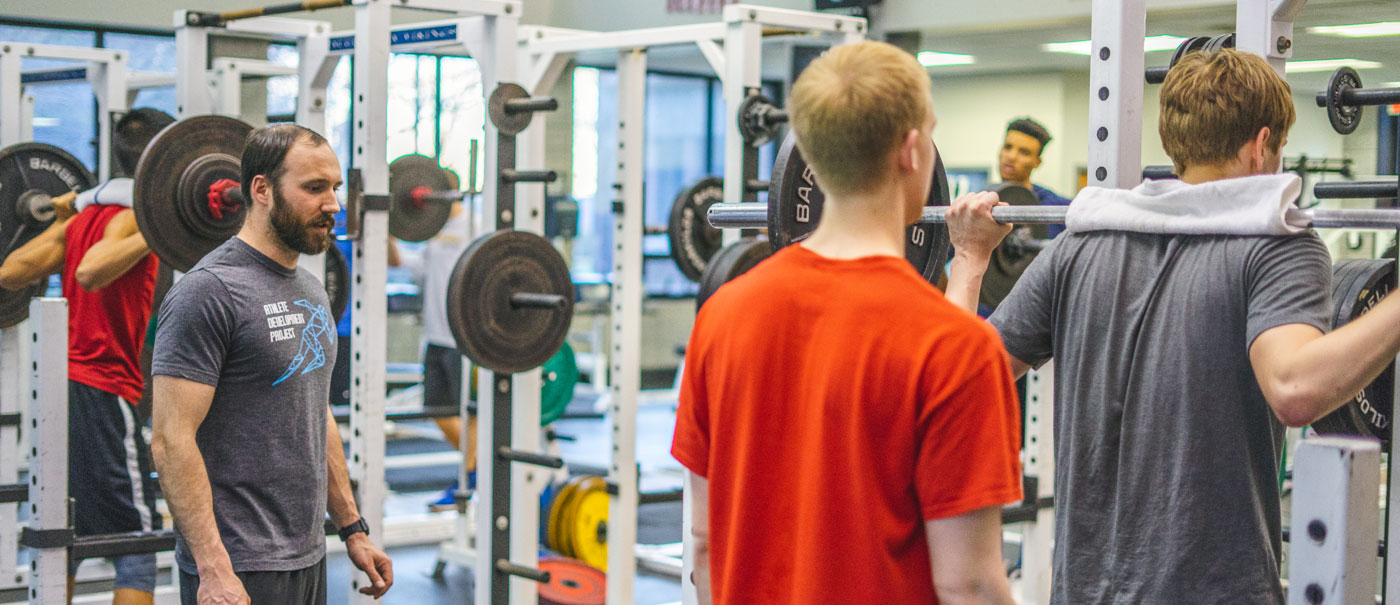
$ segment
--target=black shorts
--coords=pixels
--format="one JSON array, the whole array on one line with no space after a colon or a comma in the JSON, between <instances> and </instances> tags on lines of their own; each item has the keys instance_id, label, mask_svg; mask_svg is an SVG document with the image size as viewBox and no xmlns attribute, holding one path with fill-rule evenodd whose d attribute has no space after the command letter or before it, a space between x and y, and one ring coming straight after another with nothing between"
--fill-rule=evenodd
<instances>
[{"instance_id":1,"label":"black shorts","mask_svg":"<svg viewBox=\"0 0 1400 605\"><path fill-rule=\"evenodd\" d=\"M459 408L462 382L462 353L457 349L428 344L424 353L423 368L423 408Z\"/></svg>"},{"instance_id":2,"label":"black shorts","mask_svg":"<svg viewBox=\"0 0 1400 605\"><path fill-rule=\"evenodd\" d=\"M332 405L348 405L350 398L350 365L352 356L350 352L351 339L350 335L337 335L337 354L331 377L329 398Z\"/></svg>"},{"instance_id":3,"label":"black shorts","mask_svg":"<svg viewBox=\"0 0 1400 605\"><path fill-rule=\"evenodd\" d=\"M151 477L153 468L150 451L136 415L136 406L111 393L71 380L69 384L69 493L73 501L74 528L78 536L160 529L163 522L155 507L156 483Z\"/></svg>"},{"instance_id":4,"label":"black shorts","mask_svg":"<svg viewBox=\"0 0 1400 605\"><path fill-rule=\"evenodd\" d=\"M317 563L303 569L288 571L252 571L236 573L249 597L252 605L325 605L327 598L325 558ZM197 605L198 599L199 577L180 570L179 580L182 605Z\"/></svg>"}]
</instances>

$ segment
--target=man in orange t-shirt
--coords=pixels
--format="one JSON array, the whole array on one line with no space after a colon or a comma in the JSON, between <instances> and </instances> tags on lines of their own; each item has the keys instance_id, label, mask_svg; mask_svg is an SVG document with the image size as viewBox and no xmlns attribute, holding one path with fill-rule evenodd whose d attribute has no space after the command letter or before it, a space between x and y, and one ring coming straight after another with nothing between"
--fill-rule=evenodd
<instances>
[{"instance_id":1,"label":"man in orange t-shirt","mask_svg":"<svg viewBox=\"0 0 1400 605\"><path fill-rule=\"evenodd\" d=\"M1001 557L1000 506L1021 498L1017 403L1006 356L992 327L947 301L903 259L905 227L916 220L928 195L935 156L930 134L935 123L927 74L909 54L886 43L865 42L833 48L806 68L792 89L790 109L799 147L827 195L820 224L807 240L784 249L721 289L701 308L689 344L672 453L691 473L696 586L702 602L729 603L1012 603Z\"/></svg>"}]
</instances>

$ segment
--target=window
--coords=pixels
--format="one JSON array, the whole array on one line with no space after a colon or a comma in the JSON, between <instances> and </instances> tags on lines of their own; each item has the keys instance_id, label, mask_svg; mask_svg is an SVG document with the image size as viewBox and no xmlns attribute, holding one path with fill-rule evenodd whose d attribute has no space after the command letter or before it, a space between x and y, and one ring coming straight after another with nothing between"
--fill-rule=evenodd
<instances>
[{"instance_id":1,"label":"window","mask_svg":"<svg viewBox=\"0 0 1400 605\"><path fill-rule=\"evenodd\" d=\"M174 36L145 35L120 33L105 33L102 40L102 46L106 48L122 49L129 52L128 65L130 75L135 76L144 73L173 74L176 68ZM176 115L176 106L174 85L142 89L137 94L130 108L150 107L164 111L172 116Z\"/></svg>"},{"instance_id":2,"label":"window","mask_svg":"<svg viewBox=\"0 0 1400 605\"><path fill-rule=\"evenodd\" d=\"M96 103L89 85L86 81L77 81L29 86L25 89L34 99L33 140L54 145L70 153L90 169L96 169L95 135L96 131ZM97 33L90 31L7 25L0 25L0 40L64 46L94 47ZM22 69L26 71L42 69L83 67L83 64L71 61L27 58L22 61Z\"/></svg>"},{"instance_id":3,"label":"window","mask_svg":"<svg viewBox=\"0 0 1400 605\"><path fill-rule=\"evenodd\" d=\"M721 84L713 77L650 73L647 82L644 182L644 220L647 225L664 226L667 222L675 196L705 176L723 175L725 120ZM573 109L573 196L579 204L579 231L573 247L572 268L576 281L599 281L611 271L614 227L611 207L616 176L617 116L617 77L615 71L580 66L574 70ZM682 275L669 256L669 239L664 235L644 236L644 281L648 294L670 296L693 295L699 287ZM777 145L776 141L759 149L759 179L769 179ZM781 102L776 86L765 85L765 93Z\"/></svg>"},{"instance_id":4,"label":"window","mask_svg":"<svg viewBox=\"0 0 1400 605\"><path fill-rule=\"evenodd\" d=\"M485 177L484 146L485 103L481 71L474 59L455 57L441 57L439 74L440 106L439 122L440 164L457 173L461 182L461 189L466 190L472 180L468 172L472 163L471 150L472 140L478 143L475 181L477 191L483 187Z\"/></svg>"},{"instance_id":5,"label":"window","mask_svg":"<svg viewBox=\"0 0 1400 605\"><path fill-rule=\"evenodd\" d=\"M390 57L388 71L388 146L387 157L391 160L406 154L416 153L432 157L437 157L436 116L437 57L428 55L396 54Z\"/></svg>"}]
</instances>

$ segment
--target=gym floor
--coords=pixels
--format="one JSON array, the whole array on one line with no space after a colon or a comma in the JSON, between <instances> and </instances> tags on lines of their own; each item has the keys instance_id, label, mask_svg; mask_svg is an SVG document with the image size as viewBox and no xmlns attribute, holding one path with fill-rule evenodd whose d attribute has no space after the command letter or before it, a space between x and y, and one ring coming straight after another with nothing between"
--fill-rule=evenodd
<instances>
[{"instance_id":1,"label":"gym floor","mask_svg":"<svg viewBox=\"0 0 1400 605\"><path fill-rule=\"evenodd\" d=\"M431 576L436 560L436 545L390 549L395 569L395 585L383 600L387 603L435 604L473 602L474 579L472 570L448 565L440 582ZM649 491L680 487L684 471L669 453L674 417L674 402L662 402L643 406L638 415L637 457L642 467L642 490ZM456 471L455 465L416 468L412 474L396 469L390 471L390 488L408 488L415 491L395 491L386 506L387 516L422 514L449 484ZM561 439L559 443L563 456L571 465L607 467L610 450L610 418L563 419L553 424L556 433L574 440ZM641 506L638 533L640 543L655 544L680 542L681 536L681 503L673 502ZM391 458L401 449L415 454L451 451L451 447L443 441L429 442L421 437L439 434L430 422L412 422L399 425L387 445ZM635 583L635 602L642 605L680 602L679 579L639 570ZM329 603L343 603L348 595L351 566L343 554L333 554L328 562ZM395 444L406 441L406 448Z\"/></svg>"}]
</instances>

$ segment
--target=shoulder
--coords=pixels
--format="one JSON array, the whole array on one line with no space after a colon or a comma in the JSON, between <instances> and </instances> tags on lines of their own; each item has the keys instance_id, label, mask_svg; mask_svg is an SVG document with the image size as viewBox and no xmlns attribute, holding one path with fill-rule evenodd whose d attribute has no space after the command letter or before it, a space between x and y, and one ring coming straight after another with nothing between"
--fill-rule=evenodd
<instances>
[{"instance_id":1,"label":"shoulder","mask_svg":"<svg viewBox=\"0 0 1400 605\"><path fill-rule=\"evenodd\" d=\"M1070 200L1043 186L1032 184L1032 189L1041 203L1051 205L1070 205Z\"/></svg>"},{"instance_id":2,"label":"shoulder","mask_svg":"<svg viewBox=\"0 0 1400 605\"><path fill-rule=\"evenodd\" d=\"M185 274L172 285L167 295L167 299L192 296L202 298L222 298L230 296L230 289L216 270L218 266L212 267L196 266L189 272Z\"/></svg>"}]
</instances>

